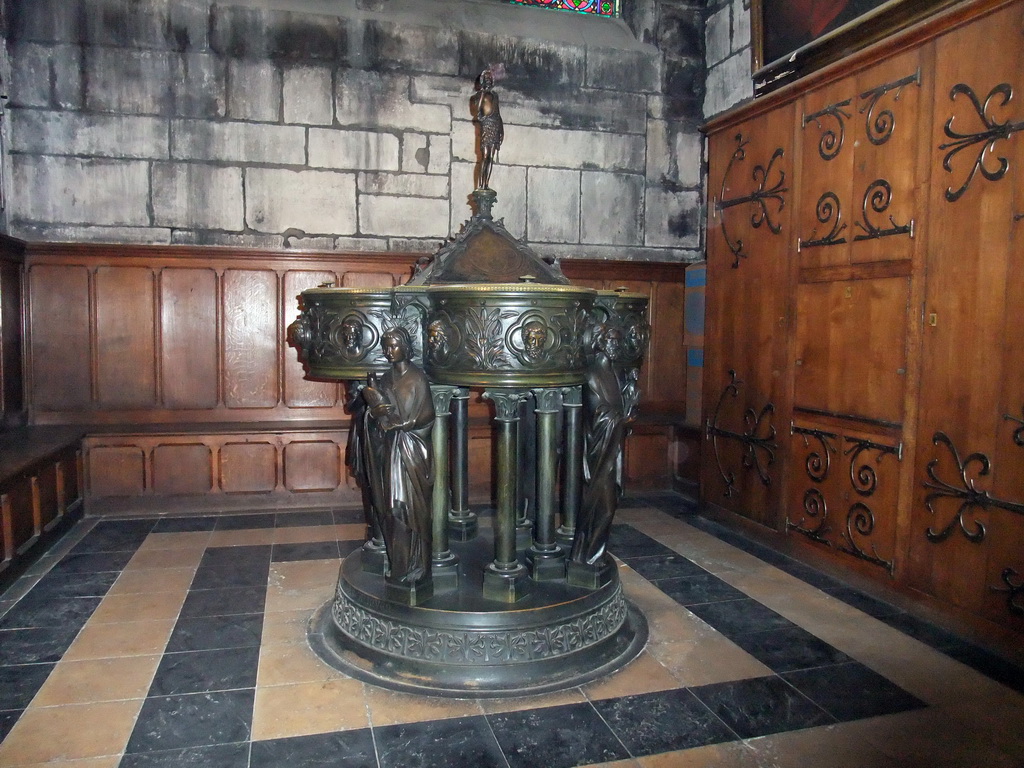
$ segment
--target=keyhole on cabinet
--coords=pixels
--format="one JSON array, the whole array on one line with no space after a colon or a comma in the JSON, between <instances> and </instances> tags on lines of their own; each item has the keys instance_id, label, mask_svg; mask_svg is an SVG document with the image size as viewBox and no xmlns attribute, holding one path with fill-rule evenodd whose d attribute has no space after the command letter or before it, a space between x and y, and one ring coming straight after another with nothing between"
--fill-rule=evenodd
<instances>
[{"instance_id":1,"label":"keyhole on cabinet","mask_svg":"<svg viewBox=\"0 0 1024 768\"><path fill-rule=\"evenodd\" d=\"M845 289L845 297L849 299L853 297L853 291L852 286L847 286Z\"/></svg>"},{"instance_id":2,"label":"keyhole on cabinet","mask_svg":"<svg viewBox=\"0 0 1024 768\"><path fill-rule=\"evenodd\" d=\"M928 315L928 322L929 326L933 327L937 327L937 313L933 312Z\"/></svg>"}]
</instances>

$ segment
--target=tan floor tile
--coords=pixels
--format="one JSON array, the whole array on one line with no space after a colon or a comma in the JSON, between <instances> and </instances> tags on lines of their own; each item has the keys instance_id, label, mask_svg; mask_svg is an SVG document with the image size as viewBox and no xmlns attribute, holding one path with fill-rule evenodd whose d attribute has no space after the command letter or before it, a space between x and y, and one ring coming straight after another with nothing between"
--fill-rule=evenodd
<instances>
[{"instance_id":1,"label":"tan floor tile","mask_svg":"<svg viewBox=\"0 0 1024 768\"><path fill-rule=\"evenodd\" d=\"M583 691L589 700L596 700L680 688L679 680L656 659L647 652L643 652L624 668L602 679L583 686Z\"/></svg>"},{"instance_id":2,"label":"tan floor tile","mask_svg":"<svg viewBox=\"0 0 1024 768\"><path fill-rule=\"evenodd\" d=\"M480 715L484 713L480 701L474 700L419 696L389 690L370 685L366 685L366 698L373 727L438 719Z\"/></svg>"},{"instance_id":3,"label":"tan floor tile","mask_svg":"<svg viewBox=\"0 0 1024 768\"><path fill-rule=\"evenodd\" d=\"M782 766L773 766L764 764L758 761L756 753L742 742L730 742L722 744L710 745L682 751L670 752L639 758L638 762L641 768L721 768L786 768ZM813 766L795 766L792 768L816 768Z\"/></svg>"},{"instance_id":4,"label":"tan floor tile","mask_svg":"<svg viewBox=\"0 0 1024 768\"><path fill-rule=\"evenodd\" d=\"M670 642L648 646L648 652L664 666L679 681L680 685L689 687L770 675L771 670L721 635L694 642Z\"/></svg>"},{"instance_id":5,"label":"tan floor tile","mask_svg":"<svg viewBox=\"0 0 1024 768\"><path fill-rule=\"evenodd\" d=\"M748 740L747 744L757 755L759 765L799 768L810 766L817 768L907 768L905 763L879 751L863 741L860 732L848 729L846 724L842 724L772 735Z\"/></svg>"},{"instance_id":6,"label":"tan floor tile","mask_svg":"<svg viewBox=\"0 0 1024 768\"><path fill-rule=\"evenodd\" d=\"M211 531L151 533L139 547L138 551L147 551L173 549L190 549L200 547L205 548L211 536Z\"/></svg>"},{"instance_id":7,"label":"tan floor tile","mask_svg":"<svg viewBox=\"0 0 1024 768\"><path fill-rule=\"evenodd\" d=\"M307 609L297 609L265 613L261 643L262 647L284 644L307 644L307 631L312 612Z\"/></svg>"},{"instance_id":8,"label":"tan floor tile","mask_svg":"<svg viewBox=\"0 0 1024 768\"><path fill-rule=\"evenodd\" d=\"M269 613L302 609L313 611L333 598L338 576L339 565L337 560L312 560L284 563L276 563L272 564L269 578L265 611Z\"/></svg>"},{"instance_id":9,"label":"tan floor tile","mask_svg":"<svg viewBox=\"0 0 1024 768\"><path fill-rule=\"evenodd\" d=\"M87 623L63 657L64 661L159 654L163 652L175 623L172 619L156 621L128 622L109 624L97 624Z\"/></svg>"},{"instance_id":10,"label":"tan floor tile","mask_svg":"<svg viewBox=\"0 0 1024 768\"><path fill-rule=\"evenodd\" d=\"M140 568L123 571L108 592L108 596L120 594L134 594L184 591L188 589L194 577L196 570L194 566L178 568L154 568L148 569Z\"/></svg>"},{"instance_id":11,"label":"tan floor tile","mask_svg":"<svg viewBox=\"0 0 1024 768\"><path fill-rule=\"evenodd\" d=\"M486 699L480 699L479 703L486 714L495 714L509 712L516 712L525 710L579 703L585 703L587 699L579 688L571 688L566 690L551 693L532 696Z\"/></svg>"},{"instance_id":12,"label":"tan floor tile","mask_svg":"<svg viewBox=\"0 0 1024 768\"><path fill-rule=\"evenodd\" d=\"M364 699L364 683L351 679L312 683L299 683L288 685L257 688L253 715L252 740L261 740L363 728L370 724Z\"/></svg>"},{"instance_id":13,"label":"tan floor tile","mask_svg":"<svg viewBox=\"0 0 1024 768\"><path fill-rule=\"evenodd\" d=\"M117 594L105 596L89 620L91 624L114 623L129 621L144 621L177 618L187 593L184 589L179 592L159 592L151 594Z\"/></svg>"},{"instance_id":14,"label":"tan floor tile","mask_svg":"<svg viewBox=\"0 0 1024 768\"><path fill-rule=\"evenodd\" d=\"M143 702L142 699L125 701L27 709L0 746L0 765L10 768L38 763L121 754L126 745Z\"/></svg>"},{"instance_id":15,"label":"tan floor tile","mask_svg":"<svg viewBox=\"0 0 1024 768\"><path fill-rule=\"evenodd\" d=\"M366 525L361 524L338 524L336 527L337 541L364 541L366 538Z\"/></svg>"},{"instance_id":16,"label":"tan floor tile","mask_svg":"<svg viewBox=\"0 0 1024 768\"><path fill-rule=\"evenodd\" d=\"M284 527L275 529L274 543L308 543L337 540L337 531L335 525L324 525L322 526L304 526Z\"/></svg>"},{"instance_id":17,"label":"tan floor tile","mask_svg":"<svg viewBox=\"0 0 1024 768\"><path fill-rule=\"evenodd\" d=\"M146 696L161 657L157 655L74 661L62 661L57 664L31 703L31 707L40 707L142 698Z\"/></svg>"},{"instance_id":18,"label":"tan floor tile","mask_svg":"<svg viewBox=\"0 0 1024 768\"><path fill-rule=\"evenodd\" d=\"M121 755L113 755L104 757L77 759L79 760L59 760L22 766L21 768L117 768L121 760Z\"/></svg>"},{"instance_id":19,"label":"tan floor tile","mask_svg":"<svg viewBox=\"0 0 1024 768\"><path fill-rule=\"evenodd\" d=\"M163 549L159 550L139 551L135 554L126 566L125 571L140 569L152 569L194 567L198 566L206 547L194 547L187 548Z\"/></svg>"},{"instance_id":20,"label":"tan floor tile","mask_svg":"<svg viewBox=\"0 0 1024 768\"><path fill-rule=\"evenodd\" d=\"M630 757L629 759L600 763L589 764L580 768L583 768L611 768L641 768L640 763Z\"/></svg>"},{"instance_id":21,"label":"tan floor tile","mask_svg":"<svg viewBox=\"0 0 1024 768\"><path fill-rule=\"evenodd\" d=\"M975 728L974 722L964 719L958 719L948 711L936 709L926 709L848 723L843 726L854 739L858 737L879 751L905 761L912 767L971 768L1019 768L1021 762L1011 758L992 743L988 734Z\"/></svg>"},{"instance_id":22,"label":"tan floor tile","mask_svg":"<svg viewBox=\"0 0 1024 768\"><path fill-rule=\"evenodd\" d=\"M334 669L319 659L306 644L289 644L287 645L269 645L261 648L258 671L257 687L306 682L321 682L332 680L347 679L346 675Z\"/></svg>"},{"instance_id":23,"label":"tan floor tile","mask_svg":"<svg viewBox=\"0 0 1024 768\"><path fill-rule=\"evenodd\" d=\"M275 529L271 528L264 529L226 530L213 531L206 546L211 547L265 545L274 543Z\"/></svg>"},{"instance_id":24,"label":"tan floor tile","mask_svg":"<svg viewBox=\"0 0 1024 768\"><path fill-rule=\"evenodd\" d=\"M764 567L763 561L704 532L682 523L683 529L680 533L664 535L658 538L661 543L686 557L712 573L718 574L733 571L742 572Z\"/></svg>"}]
</instances>

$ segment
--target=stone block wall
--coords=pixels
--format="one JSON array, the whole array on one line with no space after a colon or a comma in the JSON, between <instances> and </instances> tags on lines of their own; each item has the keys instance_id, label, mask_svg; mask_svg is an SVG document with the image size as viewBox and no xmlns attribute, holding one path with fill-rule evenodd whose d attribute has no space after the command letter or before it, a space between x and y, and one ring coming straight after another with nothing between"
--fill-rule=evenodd
<instances>
[{"instance_id":1,"label":"stone block wall","mask_svg":"<svg viewBox=\"0 0 1024 768\"><path fill-rule=\"evenodd\" d=\"M710 118L753 97L751 70L751 25L750 0L710 0L707 6L706 27L706 54L707 74L704 116Z\"/></svg>"},{"instance_id":2,"label":"stone block wall","mask_svg":"<svg viewBox=\"0 0 1024 768\"><path fill-rule=\"evenodd\" d=\"M8 107L4 117L6 232L30 240L205 244L268 248L433 251L468 218L476 151L469 106L474 76L491 63L504 65L505 76L497 85L507 135L490 182L499 195L494 213L542 254L694 262L703 254L703 143L698 131L704 100L704 18L700 0L637 0L624 20L597 19L479 0L136 0L7 0L3 18Z\"/></svg>"}]
</instances>

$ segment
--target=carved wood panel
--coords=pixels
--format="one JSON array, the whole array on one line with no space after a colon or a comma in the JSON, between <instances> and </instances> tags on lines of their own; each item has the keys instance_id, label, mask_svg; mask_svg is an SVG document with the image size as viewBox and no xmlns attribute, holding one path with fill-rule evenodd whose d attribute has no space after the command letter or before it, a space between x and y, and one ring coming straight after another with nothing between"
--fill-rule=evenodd
<instances>
[{"instance_id":1,"label":"carved wood panel","mask_svg":"<svg viewBox=\"0 0 1024 768\"><path fill-rule=\"evenodd\" d=\"M28 352L31 376L30 401L35 410L62 409L74 410L91 406L92 388L91 298L89 269L80 265L40 265L30 266L28 271L30 311L29 315L30 343Z\"/></svg>"},{"instance_id":2,"label":"carved wood panel","mask_svg":"<svg viewBox=\"0 0 1024 768\"><path fill-rule=\"evenodd\" d=\"M96 305L96 325L97 343L94 348L97 391L97 406L103 408L149 408L157 406L155 339L155 275L153 270L145 267L99 267L94 274Z\"/></svg>"},{"instance_id":3,"label":"carved wood panel","mask_svg":"<svg viewBox=\"0 0 1024 768\"><path fill-rule=\"evenodd\" d=\"M213 408L219 401L218 339L216 334L209 331L216 328L218 301L218 279L215 270L169 267L159 271L160 311L160 377L163 406L170 408Z\"/></svg>"},{"instance_id":4,"label":"carved wood panel","mask_svg":"<svg viewBox=\"0 0 1024 768\"><path fill-rule=\"evenodd\" d=\"M343 472L342 468L343 452L336 442L325 440L318 441L293 441L284 447L284 485L291 492L319 491L332 491L342 485Z\"/></svg>"},{"instance_id":5,"label":"carved wood panel","mask_svg":"<svg viewBox=\"0 0 1024 768\"><path fill-rule=\"evenodd\" d=\"M169 495L192 495L209 493L213 487L212 466L212 451L206 444L198 443L167 443L154 446L150 455L152 467L152 485L154 493Z\"/></svg>"},{"instance_id":6,"label":"carved wood panel","mask_svg":"<svg viewBox=\"0 0 1024 768\"><path fill-rule=\"evenodd\" d=\"M279 477L277 449L272 442L252 441L254 442L226 442L219 451L219 487L226 493L265 493L273 491L278 485Z\"/></svg>"},{"instance_id":7,"label":"carved wood panel","mask_svg":"<svg viewBox=\"0 0 1024 768\"><path fill-rule=\"evenodd\" d=\"M278 404L279 394L278 368L277 364L279 344L278 315L278 277L272 270L247 270L231 269L224 272L223 364L224 368L224 404L232 408L269 408Z\"/></svg>"}]
</instances>

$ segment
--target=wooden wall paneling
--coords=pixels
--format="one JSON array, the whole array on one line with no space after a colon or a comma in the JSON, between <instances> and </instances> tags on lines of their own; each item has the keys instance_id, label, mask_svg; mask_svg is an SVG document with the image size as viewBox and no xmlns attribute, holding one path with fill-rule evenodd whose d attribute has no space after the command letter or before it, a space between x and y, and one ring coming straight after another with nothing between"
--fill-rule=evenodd
<instances>
[{"instance_id":1,"label":"wooden wall paneling","mask_svg":"<svg viewBox=\"0 0 1024 768\"><path fill-rule=\"evenodd\" d=\"M7 502L5 506L5 527L9 527L10 535L10 548L11 556L21 553L29 545L36 534L36 527L33 512L33 498L31 476L22 476L9 483L2 493Z\"/></svg>"},{"instance_id":2,"label":"wooden wall paneling","mask_svg":"<svg viewBox=\"0 0 1024 768\"><path fill-rule=\"evenodd\" d=\"M193 495L210 493L213 488L213 453L210 447L202 442L160 441L150 449L152 472L152 490L154 494L169 495Z\"/></svg>"},{"instance_id":3,"label":"wooden wall paneling","mask_svg":"<svg viewBox=\"0 0 1024 768\"><path fill-rule=\"evenodd\" d=\"M255 440L242 442L229 440L221 445L218 453L219 463L219 487L225 493L268 493L275 490L279 483L279 447L272 442Z\"/></svg>"},{"instance_id":4,"label":"wooden wall paneling","mask_svg":"<svg viewBox=\"0 0 1024 768\"><path fill-rule=\"evenodd\" d=\"M299 350L288 342L282 345L283 360L281 364L284 372L284 404L289 407L331 407L337 405L342 394L341 385L335 382L313 381L305 378L305 368L299 357ZM283 277L283 315L281 321L285 328L298 317L302 291L326 283L337 283L337 275L331 271L287 270Z\"/></svg>"},{"instance_id":5,"label":"wooden wall paneling","mask_svg":"<svg viewBox=\"0 0 1024 768\"><path fill-rule=\"evenodd\" d=\"M23 377L23 365L22 280L23 262L20 248L5 238L0 241L0 430L20 425L24 422L25 395Z\"/></svg>"},{"instance_id":6,"label":"wooden wall paneling","mask_svg":"<svg viewBox=\"0 0 1024 768\"><path fill-rule=\"evenodd\" d=\"M156 387L156 300L154 271L147 267L99 267L94 274L96 342L94 350L97 388L97 405L102 408L152 408L158 405Z\"/></svg>"},{"instance_id":7,"label":"wooden wall paneling","mask_svg":"<svg viewBox=\"0 0 1024 768\"><path fill-rule=\"evenodd\" d=\"M33 411L53 409L86 409L92 406L92 339L90 275L87 266L37 264L28 267L29 321L31 329L28 354L30 382L30 404Z\"/></svg>"},{"instance_id":8,"label":"wooden wall paneling","mask_svg":"<svg viewBox=\"0 0 1024 768\"><path fill-rule=\"evenodd\" d=\"M0 558L3 562L2 566L6 566L15 556L13 521L14 512L9 493L0 491Z\"/></svg>"},{"instance_id":9,"label":"wooden wall paneling","mask_svg":"<svg viewBox=\"0 0 1024 768\"><path fill-rule=\"evenodd\" d=\"M645 366L650 382L646 400L656 402L677 402L684 405L687 397L686 384L686 355L684 343L684 310L686 298L686 288L684 283L660 283L651 285L652 305L651 318L652 334Z\"/></svg>"},{"instance_id":10,"label":"wooden wall paneling","mask_svg":"<svg viewBox=\"0 0 1024 768\"><path fill-rule=\"evenodd\" d=\"M802 284L796 290L797 318L794 406L898 424L902 422L907 363L906 354L910 278L889 278L877 280L858 280Z\"/></svg>"},{"instance_id":11,"label":"wooden wall paneling","mask_svg":"<svg viewBox=\"0 0 1024 768\"><path fill-rule=\"evenodd\" d=\"M86 487L89 497L96 498L127 496L142 496L148 489L146 459L143 448L126 440L105 444L101 439L88 446L86 466Z\"/></svg>"},{"instance_id":12,"label":"wooden wall paneling","mask_svg":"<svg viewBox=\"0 0 1024 768\"><path fill-rule=\"evenodd\" d=\"M856 86L852 79L846 79L823 86L803 97L797 124L800 129L801 183L794 220L800 265L805 268L835 266L848 263L855 218L852 202L855 138L852 130L858 123L856 116Z\"/></svg>"},{"instance_id":13,"label":"wooden wall paneling","mask_svg":"<svg viewBox=\"0 0 1024 768\"><path fill-rule=\"evenodd\" d=\"M671 486L672 470L669 460L669 452L672 430L670 426L639 424L634 424L624 449L625 481L628 488L664 488Z\"/></svg>"},{"instance_id":14,"label":"wooden wall paneling","mask_svg":"<svg viewBox=\"0 0 1024 768\"><path fill-rule=\"evenodd\" d=\"M1002 400L1001 383L1008 374L1005 344L995 336L1003 326L1007 304L1014 221L1014 188L1022 183L1020 165L1007 161L1007 179L990 179L978 171L980 162L992 174L1001 175L999 158L1017 150L1024 137L1019 132L989 148L990 140L983 137L984 121L1019 123L1024 117L1019 98L1003 103L999 88L1024 94L1024 69L1020 41L1024 20L1024 7L1018 2L935 40L936 65L928 201L930 216L927 237L927 273L914 499L909 546L909 580L912 587L978 614L990 597L988 554L992 547L993 507L965 504L967 484L994 494L993 474L981 475L982 463L967 459L977 452L991 461L996 455ZM976 135L955 152L957 138L947 133L947 124L953 134ZM999 56L967 56L964 51L999 51ZM944 492L925 486L943 483L954 489Z\"/></svg>"},{"instance_id":15,"label":"wooden wall paneling","mask_svg":"<svg viewBox=\"0 0 1024 768\"><path fill-rule=\"evenodd\" d=\"M930 73L923 70L921 50L912 50L878 63L855 78L856 108L852 122L855 160L853 170L850 204L850 259L852 263L909 260L912 256L915 218L925 202L918 192L920 173L917 163L917 147L920 141L918 113L931 90Z\"/></svg>"},{"instance_id":16,"label":"wooden wall paneling","mask_svg":"<svg viewBox=\"0 0 1024 768\"><path fill-rule=\"evenodd\" d=\"M345 287L370 289L383 288L391 288L403 281L396 280L395 275L388 272L368 272L353 270L348 270L342 276L340 286Z\"/></svg>"},{"instance_id":17,"label":"wooden wall paneling","mask_svg":"<svg viewBox=\"0 0 1024 768\"><path fill-rule=\"evenodd\" d=\"M787 387L787 341L790 322L790 250L797 240L789 218L792 207L794 106L790 104L712 136L710 146L707 302L703 385L705 442L701 450L702 499L774 528L782 523L782 502L772 487L779 483L778 443L790 416Z\"/></svg>"},{"instance_id":18,"label":"wooden wall paneling","mask_svg":"<svg viewBox=\"0 0 1024 768\"><path fill-rule=\"evenodd\" d=\"M270 269L228 269L223 274L223 380L224 403L230 408L272 408L279 403L280 322L278 315L278 275Z\"/></svg>"},{"instance_id":19,"label":"wooden wall paneling","mask_svg":"<svg viewBox=\"0 0 1024 768\"><path fill-rule=\"evenodd\" d=\"M34 492L36 507L38 511L37 528L37 535L48 529L61 513L60 509L58 464L54 462L48 462L38 467L34 477Z\"/></svg>"},{"instance_id":20,"label":"wooden wall paneling","mask_svg":"<svg viewBox=\"0 0 1024 768\"><path fill-rule=\"evenodd\" d=\"M166 267L159 271L160 317L160 373L162 405L167 408L215 408L219 402L218 335L210 332L217 328L218 300L218 278L214 269Z\"/></svg>"},{"instance_id":21,"label":"wooden wall paneling","mask_svg":"<svg viewBox=\"0 0 1024 768\"><path fill-rule=\"evenodd\" d=\"M323 439L319 440L293 440L284 445L284 486L291 492L322 491L333 491L342 485L343 472L342 467L343 446L334 440Z\"/></svg>"}]
</instances>

